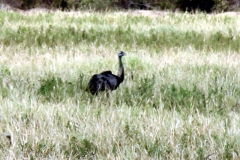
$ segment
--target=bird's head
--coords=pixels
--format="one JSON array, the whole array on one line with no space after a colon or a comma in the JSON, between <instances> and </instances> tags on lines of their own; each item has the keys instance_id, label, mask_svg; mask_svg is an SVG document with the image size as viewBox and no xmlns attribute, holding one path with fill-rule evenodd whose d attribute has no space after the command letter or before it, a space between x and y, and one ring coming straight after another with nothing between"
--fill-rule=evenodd
<instances>
[{"instance_id":1,"label":"bird's head","mask_svg":"<svg viewBox=\"0 0 240 160\"><path fill-rule=\"evenodd\" d=\"M118 56L121 57L125 55L126 53L122 51L119 51Z\"/></svg>"}]
</instances>

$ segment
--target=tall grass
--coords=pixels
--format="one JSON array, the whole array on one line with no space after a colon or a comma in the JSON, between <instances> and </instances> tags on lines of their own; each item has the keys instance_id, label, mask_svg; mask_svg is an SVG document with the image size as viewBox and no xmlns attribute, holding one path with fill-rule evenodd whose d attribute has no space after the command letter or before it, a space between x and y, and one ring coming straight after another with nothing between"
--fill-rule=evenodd
<instances>
[{"instance_id":1,"label":"tall grass","mask_svg":"<svg viewBox=\"0 0 240 160\"><path fill-rule=\"evenodd\" d=\"M21 13L6 11L0 11L0 23L2 27L0 31L1 48L0 61L0 129L1 135L0 154L1 159L151 159L202 159L206 158L217 159L239 159L240 143L240 115L239 110L240 104L240 78L239 69L240 65L239 46L240 42L239 29L240 20L238 16L229 14L201 14L145 12L108 12L104 13L90 12L27 12ZM123 50L128 54L123 59L126 73L126 77L119 89L111 93L109 98L104 93L94 97L86 91L88 81L93 74L110 69L117 74L118 67L117 54L118 50ZM6 135L11 135L11 144Z\"/></svg>"}]
</instances>

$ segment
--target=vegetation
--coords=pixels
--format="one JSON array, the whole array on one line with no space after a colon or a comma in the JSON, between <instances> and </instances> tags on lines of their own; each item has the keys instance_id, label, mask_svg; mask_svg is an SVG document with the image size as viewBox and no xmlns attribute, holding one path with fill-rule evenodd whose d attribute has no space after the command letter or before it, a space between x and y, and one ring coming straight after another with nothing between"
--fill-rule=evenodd
<instances>
[{"instance_id":1,"label":"vegetation","mask_svg":"<svg viewBox=\"0 0 240 160\"><path fill-rule=\"evenodd\" d=\"M240 32L239 28L240 22L239 16L231 14L197 14L158 12L108 12L102 13L90 12L21 12L0 11L0 23L2 27L0 31L1 52L0 57L0 131L1 135L0 152L1 159L135 159L202 159L206 158L227 159L240 159L240 136L239 132L240 120L240 54ZM121 86L108 97L104 94L94 96L86 90L87 84L92 74L111 69L115 74L118 68L117 52L121 50L127 53L123 60L125 68L125 79Z\"/></svg>"},{"instance_id":2,"label":"vegetation","mask_svg":"<svg viewBox=\"0 0 240 160\"><path fill-rule=\"evenodd\" d=\"M105 1L99 0L2 0L2 3L7 4L13 7L25 10L41 7L51 9L57 8L63 10L77 9L77 10L81 9L102 10L137 9L152 10L152 9L157 10L177 10L194 12L197 11L201 11L209 13L213 11L222 12L222 11L239 10L239 0L200 0L202 1L196 0L103 0Z\"/></svg>"}]
</instances>

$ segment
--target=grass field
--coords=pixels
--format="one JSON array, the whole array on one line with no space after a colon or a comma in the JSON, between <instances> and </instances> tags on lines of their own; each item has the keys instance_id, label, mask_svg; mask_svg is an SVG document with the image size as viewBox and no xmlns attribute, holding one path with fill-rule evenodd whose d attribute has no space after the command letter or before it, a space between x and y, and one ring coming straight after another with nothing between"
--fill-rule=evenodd
<instances>
[{"instance_id":1,"label":"grass field","mask_svg":"<svg viewBox=\"0 0 240 160\"><path fill-rule=\"evenodd\" d=\"M240 159L240 16L236 14L199 14L156 12L107 12L103 13L91 12L22 12L0 11L0 72L0 132L1 136L0 151L0 159L168 159L207 159ZM105 94L94 96L85 91L88 81L93 74L106 70L111 70L117 74L118 68L117 51L124 50L127 54L123 59L125 70L125 79L119 89L115 91L107 98ZM11 145L6 135L11 138Z\"/></svg>"}]
</instances>

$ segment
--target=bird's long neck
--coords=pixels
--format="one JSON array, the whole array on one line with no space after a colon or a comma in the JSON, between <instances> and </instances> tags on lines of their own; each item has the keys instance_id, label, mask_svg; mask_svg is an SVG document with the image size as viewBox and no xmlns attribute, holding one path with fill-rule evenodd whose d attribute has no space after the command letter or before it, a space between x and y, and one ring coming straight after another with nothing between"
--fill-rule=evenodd
<instances>
[{"instance_id":1,"label":"bird's long neck","mask_svg":"<svg viewBox=\"0 0 240 160\"><path fill-rule=\"evenodd\" d=\"M119 56L119 68L118 77L120 78L121 82L124 80L124 69L122 61L122 57Z\"/></svg>"}]
</instances>

